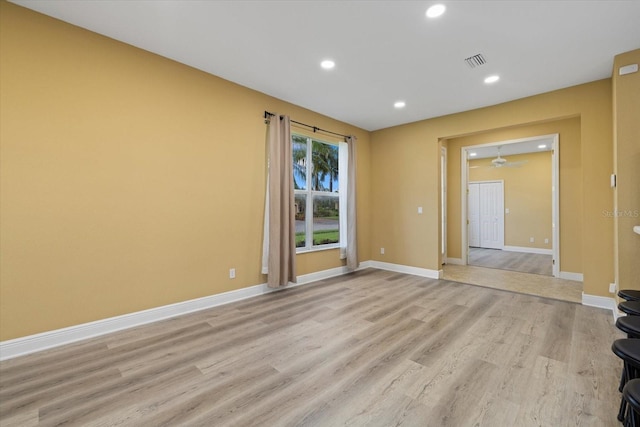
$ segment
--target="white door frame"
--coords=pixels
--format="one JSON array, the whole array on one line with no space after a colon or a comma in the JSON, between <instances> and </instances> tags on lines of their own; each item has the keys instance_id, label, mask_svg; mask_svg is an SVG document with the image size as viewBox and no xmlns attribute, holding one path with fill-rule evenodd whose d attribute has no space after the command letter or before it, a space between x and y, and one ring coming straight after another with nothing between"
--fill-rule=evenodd
<instances>
[{"instance_id":1,"label":"white door frame","mask_svg":"<svg viewBox=\"0 0 640 427\"><path fill-rule=\"evenodd\" d=\"M467 204L468 178L469 174L468 169L469 152L475 149L483 147L500 146L517 143L533 141L541 139L552 139L552 237L553 264L552 269L552 275L555 277L560 277L560 232L559 195L560 191L559 180L559 134L555 134L543 135L532 137L461 147L461 236L462 264L467 266L469 253L468 244L468 215Z\"/></svg>"},{"instance_id":2,"label":"white door frame","mask_svg":"<svg viewBox=\"0 0 640 427\"><path fill-rule=\"evenodd\" d=\"M447 189L447 181L446 177L447 173L447 147L441 145L441 189L440 187L441 195L441 222L441 240L440 244L441 256L441 263L447 263Z\"/></svg>"}]
</instances>

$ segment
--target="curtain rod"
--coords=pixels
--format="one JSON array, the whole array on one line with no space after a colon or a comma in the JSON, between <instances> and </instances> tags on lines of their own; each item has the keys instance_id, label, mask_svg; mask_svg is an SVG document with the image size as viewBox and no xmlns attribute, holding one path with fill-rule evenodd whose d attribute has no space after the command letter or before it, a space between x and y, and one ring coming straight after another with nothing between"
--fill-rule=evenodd
<instances>
[{"instance_id":1,"label":"curtain rod","mask_svg":"<svg viewBox=\"0 0 640 427\"><path fill-rule=\"evenodd\" d=\"M293 123L313 129L314 133L318 131L324 132L343 137L345 139L349 137L348 135L345 135L331 131L319 128L319 127L314 126L299 122L293 120L289 120ZM270 116L275 116L275 114L267 111L265 110L264 114L264 118L267 119L269 115Z\"/></svg>"}]
</instances>

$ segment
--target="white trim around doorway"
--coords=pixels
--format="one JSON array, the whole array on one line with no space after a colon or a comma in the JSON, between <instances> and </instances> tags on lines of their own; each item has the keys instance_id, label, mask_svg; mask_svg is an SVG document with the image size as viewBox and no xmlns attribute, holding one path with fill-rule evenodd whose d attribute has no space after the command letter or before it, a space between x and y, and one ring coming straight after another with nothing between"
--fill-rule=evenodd
<instances>
[{"instance_id":1,"label":"white trim around doorway","mask_svg":"<svg viewBox=\"0 0 640 427\"><path fill-rule=\"evenodd\" d=\"M464 252L461 257L462 265L467 265L468 261L468 217L467 194L469 181L468 180L468 164L470 151L481 147L502 146L510 144L534 141L544 139L552 141L552 235L553 277L560 277L560 229L559 196L560 189L559 182L559 134L555 134L543 135L532 137L461 147L461 248Z\"/></svg>"}]
</instances>

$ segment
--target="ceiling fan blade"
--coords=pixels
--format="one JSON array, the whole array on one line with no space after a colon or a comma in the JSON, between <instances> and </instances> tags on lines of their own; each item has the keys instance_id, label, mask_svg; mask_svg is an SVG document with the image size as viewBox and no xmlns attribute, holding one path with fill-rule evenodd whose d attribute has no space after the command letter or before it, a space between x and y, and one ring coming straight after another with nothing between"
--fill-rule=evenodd
<instances>
[{"instance_id":1,"label":"ceiling fan blade","mask_svg":"<svg viewBox=\"0 0 640 427\"><path fill-rule=\"evenodd\" d=\"M507 167L518 168L520 167L529 161L526 160L521 161L509 162L508 162L503 165Z\"/></svg>"}]
</instances>

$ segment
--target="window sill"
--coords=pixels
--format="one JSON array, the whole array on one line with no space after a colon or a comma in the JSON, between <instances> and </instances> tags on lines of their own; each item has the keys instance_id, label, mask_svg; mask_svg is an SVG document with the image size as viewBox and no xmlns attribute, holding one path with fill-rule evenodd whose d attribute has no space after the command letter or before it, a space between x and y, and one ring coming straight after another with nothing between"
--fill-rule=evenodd
<instances>
[{"instance_id":1,"label":"window sill","mask_svg":"<svg viewBox=\"0 0 640 427\"><path fill-rule=\"evenodd\" d=\"M296 255L303 254L318 252L329 250L339 250L341 246L337 245L329 245L325 246L319 247L314 247L310 249L303 248L299 249L296 250Z\"/></svg>"}]
</instances>

